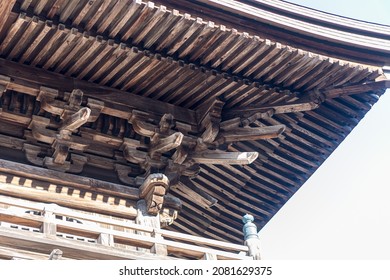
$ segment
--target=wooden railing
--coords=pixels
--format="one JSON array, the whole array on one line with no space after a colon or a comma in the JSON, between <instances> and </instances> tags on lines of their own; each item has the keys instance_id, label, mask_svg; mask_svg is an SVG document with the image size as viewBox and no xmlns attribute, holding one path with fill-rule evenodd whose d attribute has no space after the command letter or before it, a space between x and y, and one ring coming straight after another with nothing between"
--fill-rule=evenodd
<instances>
[{"instance_id":1,"label":"wooden railing","mask_svg":"<svg viewBox=\"0 0 390 280\"><path fill-rule=\"evenodd\" d=\"M123 220L119 220L76 211L53 204L46 204L28 201L4 196L0 196L0 202L3 206L0 210L0 255L6 253L2 253L1 249L7 248L11 251L25 252L27 257L33 254L44 254L48 255L55 249L62 250L64 258L75 259L173 259L177 258L200 259L252 259L246 255L249 247L170 231L146 226ZM118 244L133 246L133 249L119 248ZM123 229L124 231L112 229L114 227Z\"/></svg>"}]
</instances>

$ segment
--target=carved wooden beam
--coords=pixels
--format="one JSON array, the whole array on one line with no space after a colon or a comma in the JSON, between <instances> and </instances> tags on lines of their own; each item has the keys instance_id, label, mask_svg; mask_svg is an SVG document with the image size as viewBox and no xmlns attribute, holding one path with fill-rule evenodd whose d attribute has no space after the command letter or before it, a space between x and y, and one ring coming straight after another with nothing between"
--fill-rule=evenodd
<instances>
[{"instance_id":1,"label":"carved wooden beam","mask_svg":"<svg viewBox=\"0 0 390 280\"><path fill-rule=\"evenodd\" d=\"M50 120L46 118L38 116L33 116L29 128L33 137L37 140L51 145L54 150L52 156L45 156L42 161L37 156L40 152L37 148L33 149L31 145L25 145L24 149L26 153L26 157L31 163L47 167L54 170L68 172L74 172L79 173L86 162L85 157L77 156L77 160L71 160L67 161L69 154L69 149L83 151L89 146L89 141L78 136L70 135L66 129L60 129L60 133L47 128L50 124ZM75 128L75 125L71 121L67 121L65 127ZM30 131L25 131L25 135L26 137ZM91 109L86 108L88 113Z\"/></svg>"},{"instance_id":2,"label":"carved wooden beam","mask_svg":"<svg viewBox=\"0 0 390 280\"><path fill-rule=\"evenodd\" d=\"M23 150L28 161L33 164L42 167L46 167L53 170L72 173L74 174L81 173L85 164L87 163L87 157L75 154L70 154L70 157L68 161L66 159L68 156L68 151L61 153L61 149L56 149L52 157L46 155L51 152L39 146L34 145L25 143L23 145Z\"/></svg>"},{"instance_id":3,"label":"carved wooden beam","mask_svg":"<svg viewBox=\"0 0 390 280\"><path fill-rule=\"evenodd\" d=\"M169 187L169 181L167 177L163 174L159 173L155 173L148 176L140 187L139 190L139 198L146 200L147 213L155 215L158 214L163 207L164 197Z\"/></svg>"},{"instance_id":4,"label":"carved wooden beam","mask_svg":"<svg viewBox=\"0 0 390 280\"><path fill-rule=\"evenodd\" d=\"M74 132L76 130L88 121L91 113L91 109L86 107L82 108L75 113L69 116L64 119L59 130L66 130L70 132Z\"/></svg>"},{"instance_id":5,"label":"carved wooden beam","mask_svg":"<svg viewBox=\"0 0 390 280\"><path fill-rule=\"evenodd\" d=\"M175 126L175 122L174 118L172 114L164 114L161 119L159 125L159 129L161 133L168 133L170 129L171 129Z\"/></svg>"},{"instance_id":6,"label":"carved wooden beam","mask_svg":"<svg viewBox=\"0 0 390 280\"><path fill-rule=\"evenodd\" d=\"M8 86L11 81L10 77L5 76L1 75L0 76L0 100L2 96L5 91L7 90Z\"/></svg>"},{"instance_id":7,"label":"carved wooden beam","mask_svg":"<svg viewBox=\"0 0 390 280\"><path fill-rule=\"evenodd\" d=\"M184 136L181 132L177 132L169 136L158 140L157 143L153 143L153 144L150 149L150 152L153 157L154 152L155 153L164 153L176 148L180 146L182 143Z\"/></svg>"},{"instance_id":8,"label":"carved wooden beam","mask_svg":"<svg viewBox=\"0 0 390 280\"><path fill-rule=\"evenodd\" d=\"M201 137L205 143L212 143L216 138L219 132L220 126L222 109L225 103L217 99L215 99L210 103L203 106L197 111L198 116L200 125L199 129L203 132Z\"/></svg>"}]
</instances>

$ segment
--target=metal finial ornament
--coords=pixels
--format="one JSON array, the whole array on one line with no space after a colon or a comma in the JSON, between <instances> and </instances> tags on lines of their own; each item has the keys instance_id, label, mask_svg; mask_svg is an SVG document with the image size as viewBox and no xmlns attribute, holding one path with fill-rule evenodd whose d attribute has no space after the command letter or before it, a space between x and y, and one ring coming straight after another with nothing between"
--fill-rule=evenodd
<instances>
[{"instance_id":1,"label":"metal finial ornament","mask_svg":"<svg viewBox=\"0 0 390 280\"><path fill-rule=\"evenodd\" d=\"M253 223L254 219L253 215L247 214L243 216L242 220L244 224L243 229L244 236L244 240L247 240L251 238L258 238L257 230L257 226Z\"/></svg>"},{"instance_id":2,"label":"metal finial ornament","mask_svg":"<svg viewBox=\"0 0 390 280\"><path fill-rule=\"evenodd\" d=\"M261 250L259 237L257 231L257 226L253 223L254 219L253 215L247 214L243 216L242 220L244 224L243 228L244 238L244 244L249 247L248 248L248 255L252 257L255 260L260 260L261 258L260 252Z\"/></svg>"}]
</instances>

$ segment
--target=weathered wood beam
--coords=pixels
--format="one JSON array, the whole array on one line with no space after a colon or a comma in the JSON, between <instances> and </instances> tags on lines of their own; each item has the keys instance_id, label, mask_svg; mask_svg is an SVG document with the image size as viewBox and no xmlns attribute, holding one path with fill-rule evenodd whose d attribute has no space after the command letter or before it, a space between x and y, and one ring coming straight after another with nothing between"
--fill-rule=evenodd
<instances>
[{"instance_id":1,"label":"weathered wood beam","mask_svg":"<svg viewBox=\"0 0 390 280\"><path fill-rule=\"evenodd\" d=\"M125 111L130 111L134 109L162 116L167 113L172 114L176 120L193 125L197 125L196 116L195 111L184 108L160 101L155 100L137 95L131 93L102 86L89 82L63 76L59 74L6 60L0 58L0 74L12 78L9 87L7 88L35 96L39 94L41 86L44 86L71 92L75 89L79 89L84 92L84 96L105 102L105 107L111 108L121 107ZM109 111L109 109L103 109L102 113Z\"/></svg>"},{"instance_id":2,"label":"weathered wood beam","mask_svg":"<svg viewBox=\"0 0 390 280\"><path fill-rule=\"evenodd\" d=\"M245 141L253 141L257 140L274 138L278 137L282 133L283 133L285 129L285 125L276 125L274 126L262 127L254 128L250 127L244 128L238 127L234 129L226 131L223 131L219 133L217 138L217 142L222 143L227 143Z\"/></svg>"},{"instance_id":3,"label":"weathered wood beam","mask_svg":"<svg viewBox=\"0 0 390 280\"><path fill-rule=\"evenodd\" d=\"M215 98L212 102L207 103L199 108L197 111L197 115L199 123L199 130L203 132L201 137L205 143L212 143L218 135L220 127L222 109L225 103Z\"/></svg>"},{"instance_id":4,"label":"weathered wood beam","mask_svg":"<svg viewBox=\"0 0 390 280\"><path fill-rule=\"evenodd\" d=\"M176 132L169 136L158 140L157 143L153 144L150 150L151 156L155 153L164 153L176 148L180 146L182 143L184 136L181 132Z\"/></svg>"},{"instance_id":5,"label":"weathered wood beam","mask_svg":"<svg viewBox=\"0 0 390 280\"><path fill-rule=\"evenodd\" d=\"M4 160L0 160L0 171L5 173L12 174L32 179L40 180L56 184L69 186L91 191L102 193L135 200L139 200L139 189L126 186L85 177L41 168L25 164Z\"/></svg>"},{"instance_id":6,"label":"weathered wood beam","mask_svg":"<svg viewBox=\"0 0 390 280\"><path fill-rule=\"evenodd\" d=\"M4 0L0 1L0 37L2 37L2 35L6 27L6 24L11 16L11 12L16 0Z\"/></svg>"},{"instance_id":7,"label":"weathered wood beam","mask_svg":"<svg viewBox=\"0 0 390 280\"><path fill-rule=\"evenodd\" d=\"M33 188L29 188L0 182L0 194L10 197L14 197L43 202L46 203L53 203L74 209L79 209L85 211L93 212L130 219L134 219L137 214L135 207L129 207L121 205L114 205L102 202L103 201L95 201L68 195L69 194L50 192L45 190L41 190Z\"/></svg>"},{"instance_id":8,"label":"weathered wood beam","mask_svg":"<svg viewBox=\"0 0 390 280\"><path fill-rule=\"evenodd\" d=\"M190 158L196 163L205 164L227 164L231 165L238 164L242 165L243 164L251 164L258 156L258 152L230 152L214 151L208 150L206 151L198 152L191 154Z\"/></svg>"},{"instance_id":9,"label":"weathered wood beam","mask_svg":"<svg viewBox=\"0 0 390 280\"><path fill-rule=\"evenodd\" d=\"M69 130L67 131L73 132L87 122L89 118L91 113L91 109L86 107L79 109L76 113L75 113L70 116L65 118L62 123L59 129L62 130Z\"/></svg>"},{"instance_id":10,"label":"weathered wood beam","mask_svg":"<svg viewBox=\"0 0 390 280\"><path fill-rule=\"evenodd\" d=\"M319 107L321 102L320 98L315 95L310 95L307 97L302 98L290 103L285 102L273 104L268 104L256 106L250 106L243 108L236 108L230 109L222 113L224 117L226 119L239 116L248 117L253 114L258 113L264 113L270 110L273 110L273 114L280 114L296 112L307 111L313 110Z\"/></svg>"},{"instance_id":11,"label":"weathered wood beam","mask_svg":"<svg viewBox=\"0 0 390 280\"><path fill-rule=\"evenodd\" d=\"M376 91L382 91L384 92L386 88L390 88L390 80L378 80L380 81L368 82L363 84L346 86L342 87L336 88L325 89L322 91L326 98L327 99L331 99L346 95L360 94L361 93Z\"/></svg>"}]
</instances>

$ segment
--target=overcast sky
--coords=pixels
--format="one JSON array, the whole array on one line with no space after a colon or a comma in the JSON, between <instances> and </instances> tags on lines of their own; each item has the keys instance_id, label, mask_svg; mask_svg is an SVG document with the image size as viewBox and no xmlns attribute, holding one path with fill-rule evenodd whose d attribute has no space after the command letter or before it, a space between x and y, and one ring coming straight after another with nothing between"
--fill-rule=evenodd
<instances>
[{"instance_id":1,"label":"overcast sky","mask_svg":"<svg viewBox=\"0 0 390 280\"><path fill-rule=\"evenodd\" d=\"M388 90L373 107L364 118L335 151L322 165L315 173L260 232L260 237L262 241L262 259L390 259L390 91ZM328 0L324 1L314 0L291 0L291 2L331 13L382 24L390 25L390 0Z\"/></svg>"}]
</instances>

